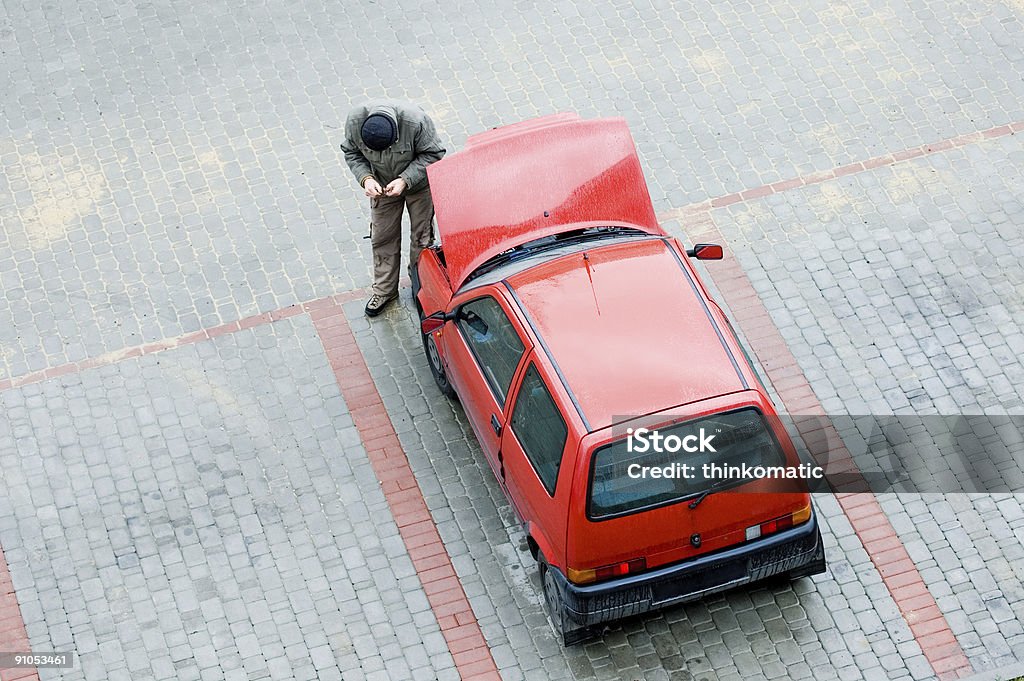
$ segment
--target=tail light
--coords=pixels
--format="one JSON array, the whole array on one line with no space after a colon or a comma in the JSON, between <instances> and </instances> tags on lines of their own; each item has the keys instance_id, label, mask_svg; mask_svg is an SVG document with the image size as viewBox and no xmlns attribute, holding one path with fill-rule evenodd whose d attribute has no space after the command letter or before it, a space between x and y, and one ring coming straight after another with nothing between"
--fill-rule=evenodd
<instances>
[{"instance_id":1,"label":"tail light","mask_svg":"<svg viewBox=\"0 0 1024 681\"><path fill-rule=\"evenodd\" d=\"M807 505L789 514L746 528L745 537L747 541L755 539L783 530L788 529L807 521L811 515L811 506L809 501Z\"/></svg>"},{"instance_id":2,"label":"tail light","mask_svg":"<svg viewBox=\"0 0 1024 681\"><path fill-rule=\"evenodd\" d=\"M585 569L579 570L572 568L567 568L567 576L570 581L577 584L582 584L599 581L610 578L623 576L640 572L646 569L646 558L638 558L628 561L600 567L593 569Z\"/></svg>"}]
</instances>

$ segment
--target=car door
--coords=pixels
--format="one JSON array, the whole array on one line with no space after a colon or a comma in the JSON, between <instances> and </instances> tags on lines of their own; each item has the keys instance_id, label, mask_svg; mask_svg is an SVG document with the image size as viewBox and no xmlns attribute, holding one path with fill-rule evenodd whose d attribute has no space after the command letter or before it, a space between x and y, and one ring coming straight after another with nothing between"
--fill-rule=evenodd
<instances>
[{"instance_id":1,"label":"car door","mask_svg":"<svg viewBox=\"0 0 1024 681\"><path fill-rule=\"evenodd\" d=\"M449 374L488 461L500 480L504 482L504 470L499 459L500 437L505 424L505 409L508 393L528 345L525 335L499 299L492 295L482 295L456 306L453 322L457 333L446 335L446 348L450 354L448 360Z\"/></svg>"},{"instance_id":2,"label":"car door","mask_svg":"<svg viewBox=\"0 0 1024 681\"><path fill-rule=\"evenodd\" d=\"M567 520L566 506L570 490L576 439L564 414L540 368L532 357L528 357L526 366L516 383L515 392L508 410L508 424L501 437L501 454L507 473L506 484L510 495L529 531L545 552L548 560L559 560L559 553L552 554L550 546L561 552Z\"/></svg>"}]
</instances>

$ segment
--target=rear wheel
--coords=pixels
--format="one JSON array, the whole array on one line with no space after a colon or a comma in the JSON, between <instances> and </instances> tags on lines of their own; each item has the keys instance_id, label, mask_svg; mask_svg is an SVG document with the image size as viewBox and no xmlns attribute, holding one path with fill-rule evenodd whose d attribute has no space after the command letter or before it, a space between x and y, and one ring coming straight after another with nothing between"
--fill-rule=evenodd
<instances>
[{"instance_id":1,"label":"rear wheel","mask_svg":"<svg viewBox=\"0 0 1024 681\"><path fill-rule=\"evenodd\" d=\"M539 568L543 591L545 606L549 619L556 634L563 646L569 647L596 637L596 630L581 626L571 621L567 613L552 570L543 558L539 563Z\"/></svg>"},{"instance_id":2,"label":"rear wheel","mask_svg":"<svg viewBox=\"0 0 1024 681\"><path fill-rule=\"evenodd\" d=\"M813 560L806 565L786 573L788 579L793 580L826 572L827 566L824 548L824 544L819 534L817 540L817 549Z\"/></svg>"},{"instance_id":3,"label":"rear wheel","mask_svg":"<svg viewBox=\"0 0 1024 681\"><path fill-rule=\"evenodd\" d=\"M827 571L827 566L823 542L819 534L817 540L817 548L813 559L807 564L789 571L774 575L759 581L759 584L769 588L787 585L791 582L799 579L823 573Z\"/></svg>"}]
</instances>

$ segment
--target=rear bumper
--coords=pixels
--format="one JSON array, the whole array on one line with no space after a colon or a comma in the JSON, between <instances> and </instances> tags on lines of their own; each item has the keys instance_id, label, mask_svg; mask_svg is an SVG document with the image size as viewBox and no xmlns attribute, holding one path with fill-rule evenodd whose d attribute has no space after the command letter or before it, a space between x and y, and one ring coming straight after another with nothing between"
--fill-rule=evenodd
<instances>
[{"instance_id":1,"label":"rear bumper","mask_svg":"<svg viewBox=\"0 0 1024 681\"><path fill-rule=\"evenodd\" d=\"M570 583L560 570L552 568L568 618L583 627L614 620L697 599L709 594L726 590L788 572L793 578L825 572L824 550L815 513L811 519L800 526L771 536L693 559L686 562L619 579L583 586Z\"/></svg>"}]
</instances>

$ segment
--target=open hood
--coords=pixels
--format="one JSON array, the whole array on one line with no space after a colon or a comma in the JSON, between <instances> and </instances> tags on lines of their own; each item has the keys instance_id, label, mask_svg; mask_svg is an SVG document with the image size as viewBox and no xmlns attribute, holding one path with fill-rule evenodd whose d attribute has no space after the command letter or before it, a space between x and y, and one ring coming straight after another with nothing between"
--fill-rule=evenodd
<instances>
[{"instance_id":1,"label":"open hood","mask_svg":"<svg viewBox=\"0 0 1024 681\"><path fill-rule=\"evenodd\" d=\"M598 223L609 226L631 226L655 235L665 234L658 225L636 150L624 118L582 120L575 114L565 113L547 116L477 134L467 140L466 149L428 166L427 171L449 278L455 291L478 266L502 252L532 240L570 230L575 223Z\"/></svg>"}]
</instances>

